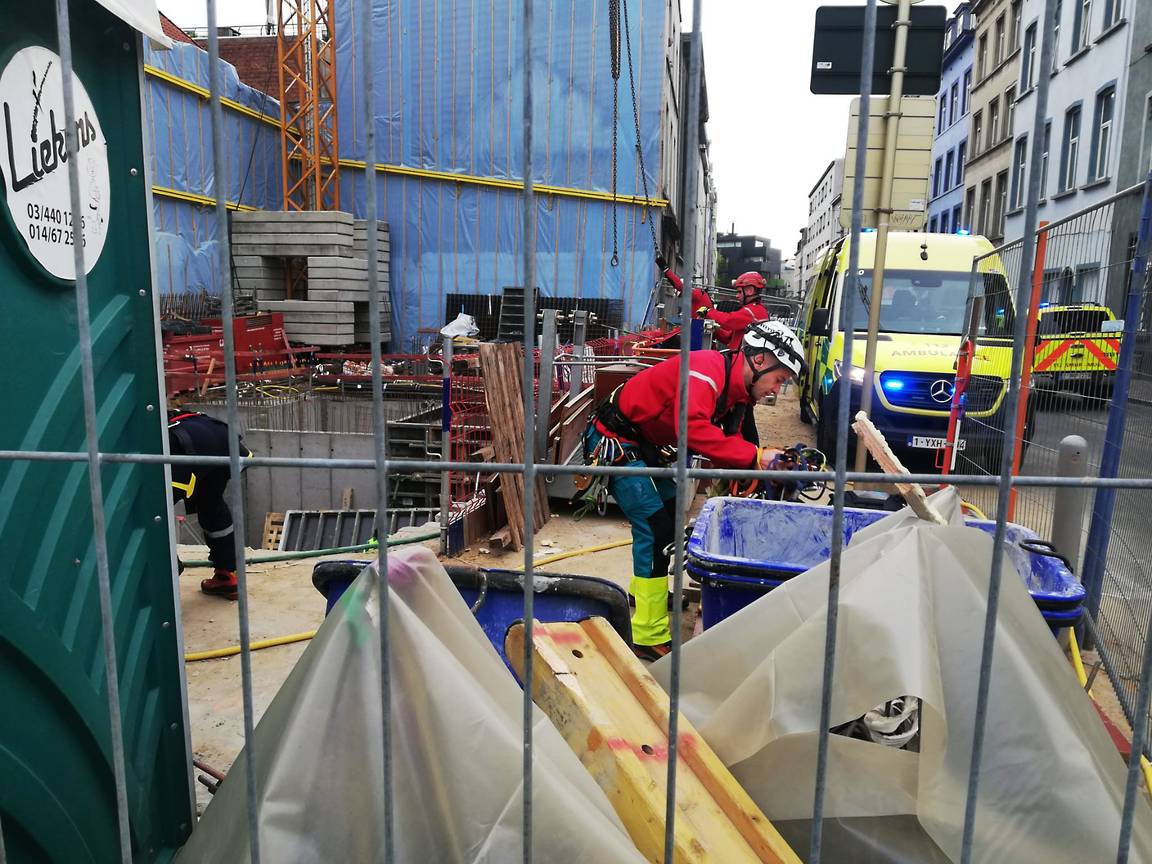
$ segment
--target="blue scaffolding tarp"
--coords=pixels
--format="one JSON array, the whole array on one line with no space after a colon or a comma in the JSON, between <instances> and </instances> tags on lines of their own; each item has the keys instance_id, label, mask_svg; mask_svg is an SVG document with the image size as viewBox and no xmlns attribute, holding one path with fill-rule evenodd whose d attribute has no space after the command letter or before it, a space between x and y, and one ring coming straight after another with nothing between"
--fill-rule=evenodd
<instances>
[{"instance_id":1,"label":"blue scaffolding tarp","mask_svg":"<svg viewBox=\"0 0 1152 864\"><path fill-rule=\"evenodd\" d=\"M521 178L523 144L521 4L507 0L419 0L405 4L375 0L372 13L377 160L384 165L515 181ZM517 190L383 172L378 183L380 215L390 223L394 347L408 347L420 328L439 327L445 319L447 294L498 294L504 286L522 286L522 208ZM535 183L608 193L612 187L613 88L607 0L560 0L540 7L533 23ZM639 326L647 314L655 275L649 219L660 214L635 204L617 204L619 266L613 268L613 205L608 201L545 193L538 200L538 283L542 296L623 300L625 326ZM629 5L630 38L649 196L660 197L662 125L677 120L663 117L668 11L662 0L633 0ZM362 24L352 0L335 0L340 153L343 158L364 161ZM642 196L625 45L622 38L619 116L618 194ZM363 169L342 168L341 207L363 217L366 198Z\"/></svg>"},{"instance_id":2,"label":"blue scaffolding tarp","mask_svg":"<svg viewBox=\"0 0 1152 864\"><path fill-rule=\"evenodd\" d=\"M203 202L177 199L166 191L204 198L215 196L209 103L202 95L187 88L186 83L208 90L208 54L195 46L178 42L169 50L155 50L146 41L145 64L185 83L181 85L148 72L145 89L152 183L156 187L155 206L157 288L166 300L184 295L219 295L226 280L216 264L216 230L214 210ZM278 127L225 106L223 137L227 175L223 190L228 201L256 208L277 210L282 208L281 153ZM275 120L279 114L278 100L241 83L232 64L220 62L221 96Z\"/></svg>"}]
</instances>

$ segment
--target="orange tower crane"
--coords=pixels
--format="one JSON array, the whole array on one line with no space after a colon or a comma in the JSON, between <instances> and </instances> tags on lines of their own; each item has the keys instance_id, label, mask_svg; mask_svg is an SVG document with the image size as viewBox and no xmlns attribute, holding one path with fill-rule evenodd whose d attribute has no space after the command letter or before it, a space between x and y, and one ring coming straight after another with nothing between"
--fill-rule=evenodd
<instances>
[{"instance_id":1,"label":"orange tower crane","mask_svg":"<svg viewBox=\"0 0 1152 864\"><path fill-rule=\"evenodd\" d=\"M340 205L338 131L337 126L336 63L332 0L277 0L277 49L280 103L283 193L285 210L338 210Z\"/></svg>"}]
</instances>

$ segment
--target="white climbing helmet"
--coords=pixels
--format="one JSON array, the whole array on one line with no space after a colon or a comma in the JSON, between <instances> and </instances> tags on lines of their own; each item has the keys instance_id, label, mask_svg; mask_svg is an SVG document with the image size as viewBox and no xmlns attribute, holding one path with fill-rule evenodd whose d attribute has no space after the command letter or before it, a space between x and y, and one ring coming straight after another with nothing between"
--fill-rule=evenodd
<instances>
[{"instance_id":1,"label":"white climbing helmet","mask_svg":"<svg viewBox=\"0 0 1152 864\"><path fill-rule=\"evenodd\" d=\"M783 365L798 377L802 377L805 365L803 345L794 331L782 323L775 321L760 321L749 325L744 336L742 346L743 353L749 357L757 354L772 353L778 361L777 366ZM754 382L759 376L778 367L774 366L754 374Z\"/></svg>"}]
</instances>

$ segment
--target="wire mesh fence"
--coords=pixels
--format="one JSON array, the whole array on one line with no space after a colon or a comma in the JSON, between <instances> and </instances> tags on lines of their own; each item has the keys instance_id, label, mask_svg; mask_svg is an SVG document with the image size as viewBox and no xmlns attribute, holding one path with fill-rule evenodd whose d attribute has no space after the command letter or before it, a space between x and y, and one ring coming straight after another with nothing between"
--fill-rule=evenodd
<instances>
[{"instance_id":1,"label":"wire mesh fence","mask_svg":"<svg viewBox=\"0 0 1152 864\"><path fill-rule=\"evenodd\" d=\"M1144 184L1038 229L1032 282L1027 291L1025 354L1021 404L1015 417L981 410L979 376L1008 380L1012 354L988 323L1010 315L1012 306L990 290L989 271L1020 272L1021 241L1008 244L976 262L970 298L973 359L969 377L957 379L962 415L953 439L956 473L993 475L998 471L1002 442L1014 441L1013 474L1033 476L1102 476L1104 450L1111 433L1116 453L1114 476L1135 477L1147 470L1152 400L1152 354L1149 350L1149 283L1139 268L1137 241ZM1117 491L1112 509L1105 514L1095 504L1095 496L1079 490L1036 487L1013 489L1004 516L1054 544L1079 574L1086 547L1097 562L1083 577L1095 598L1090 611L1123 708L1131 721L1137 697L1152 608L1152 534L1140 512L1149 504L1143 492ZM1124 339L1132 340L1131 380L1122 399L1116 396L1117 373ZM993 490L971 490L967 496L990 515L999 515ZM1136 321L1122 320L1135 309Z\"/></svg>"},{"instance_id":2,"label":"wire mesh fence","mask_svg":"<svg viewBox=\"0 0 1152 864\"><path fill-rule=\"evenodd\" d=\"M957 482L995 492L982 500L997 520L997 538L1003 540L1004 522L1013 515L1011 504L1000 506L1012 486L1012 472L1023 490L1043 483L1051 477L1042 470L1051 464L1052 449L1041 435L1049 423L1054 434L1068 429L1067 413L1056 407L1072 401L1081 417L1096 416L1113 392L1109 386L1128 397L1125 358L1136 356L1133 341L1113 345L1115 331L1044 332L1044 316L1036 316L1036 345L1025 342L1032 359L1024 365L1027 374L1036 373L1036 354L1043 355L1037 407L1022 399L1022 410L1015 411L1019 385L1011 371L1014 346L1020 346L1027 317L1011 302L1013 273L1028 271L1028 242L1015 249L1007 248L976 263L971 294L973 363L962 395L965 410L956 439ZM1098 471L1104 476L1089 530L1088 551L1102 563L1101 631L1124 664L1123 681L1133 683L1129 695L1136 697L1136 736L1144 735L1149 690L1147 631L1141 629L1149 607L1146 573L1136 568L1147 561L1146 529L1139 518L1139 499L1145 492L1114 490L1149 488L1146 463L1139 462L1145 436L1140 411L1120 417L1131 408L1128 398L1111 399L1104 436L1111 439L1113 452L1123 448L1132 459L1108 456L1107 446ZM117 649L104 521L105 491L101 485L101 465L116 462L184 464L179 456L100 452L96 423L98 400L92 370L93 339L88 319L83 243L76 245L76 305L80 322L79 353L86 420L86 452L5 451L0 458L86 463L90 482L108 704L112 729L112 755L121 858L126 863L134 856L117 690ZM467 462L475 445L484 445L482 378L474 373L446 382L445 403L459 411L456 437L441 415L441 434L447 434L451 453L433 453L430 445L423 454L399 457L388 449L397 424L386 399L384 359L379 355L379 288L375 273L370 274L374 350L369 361L371 423L357 414L356 423L366 425L377 443L373 460L281 459L263 461L271 467L283 465L373 468L377 482L378 523L385 532L392 485L399 477L460 472L465 481L459 484L460 496L467 494L475 464ZM676 783L679 740L681 598L683 597L685 496L690 478L789 480L788 472L750 469L704 470L689 467L686 398L689 370L687 344L680 344L678 452L675 466L662 468L573 467L569 473L636 475L677 480L672 634L668 727L665 861L672 861L677 826ZM547 394L562 385L561 378L543 374L538 365L535 328L528 327L524 337L522 393L524 399L524 463L489 463L485 472L503 477L521 473L524 481L524 639L522 846L524 861L533 861L533 603L535 593L532 498L538 471L534 442L538 424L550 421L535 411L537 386ZM1088 301L1107 302L1110 279L1119 278L1127 264L1130 273L1145 251L1125 244L1135 251L1115 256L1116 225L1105 230L1099 213L1064 236L1051 229L1053 267L1038 268L1041 289L1047 284L1061 303L1046 307L1052 314L1050 326L1058 329L1082 325ZM812 474L814 480L834 480L836 492L821 703L820 747L815 770L811 862L820 860L821 813L828 785L828 720L835 682L837 612L845 483L865 476L847 473L847 390L843 391L835 452L838 456L836 472ZM267 757L253 748L255 729L248 591L241 538L243 538L244 507L236 483L231 493L240 556L237 569L245 749L247 769L246 812L250 861L261 861L261 811L257 785L266 772L257 770L257 760ZM391 724L393 691L388 578L380 579L377 622L380 629L381 776L367 779L382 788L381 856L387 862L395 861L395 836L404 826L395 824ZM236 429L265 411L260 422L310 424L316 401L293 395L283 398L266 398L248 407L253 417L246 417L237 389L232 297L224 297L225 418ZM996 623L1002 543L996 546L990 576L981 681L983 683L974 713L972 768L968 775L962 862L972 859L972 824L974 823L993 644L990 638ZM524 237L536 237L535 210L532 190L532 63L524 62ZM223 176L219 88L214 72L212 103L216 176ZM65 69L71 66L68 2L57 3L58 32ZM1120 825L1118 860L1125 860L1135 798L1131 769L1124 820ZM1021 517L1040 525L1046 517L1045 499L1017 496ZM200 463L227 466L237 476L242 466L238 442L230 440L228 457L196 457ZM77 155L70 75L64 75L69 154ZM67 160L75 224L82 224L78 174L75 158ZM528 2L522 16L524 58L532 58L533 4ZM209 53L217 59L218 35L214 2L208 0ZM535 243L523 243L525 283L533 285ZM694 11L698 31L693 39L692 67L698 85L700 67L699 0ZM1152 386L1142 351L1133 396ZM375 172L369 172L368 221L376 221ZM372 28L363 28L363 62L371 73ZM1147 311L1127 315L1125 339L1133 339L1132 325L1149 317ZM388 572L388 546L380 544L377 560L381 575ZM368 161L375 164L374 121L368 123ZM1004 472L1005 453L1019 454L1025 463ZM1060 363L1088 362L1088 354L1105 366L1103 371ZM226 202L217 200L217 219L226 238ZM527 292L525 319L535 321L534 292ZM371 85L364 90L364 115L372 120ZM864 63L862 89L869 94L872 63ZM228 264L227 241L221 243L218 266L226 272ZM867 139L868 110L860 110L860 139ZM863 170L857 170L855 200L862 200ZM690 297L681 298L681 320L690 318ZM375 235L368 233L368 260L375 260ZM1113 521L1112 514L1131 509L1133 518ZM847 350L844 374L850 376L852 352ZM907 477L868 475L868 480L894 480ZM371 14L371 3L359 3L366 18ZM1071 286L1065 294L1065 272L1072 272ZM623 344L610 346L612 354L625 353ZM1040 478L1030 477L1033 464L1041 470ZM1056 346L1036 350L1046 338ZM1116 355L1112 370L1107 368L1105 359ZM1127 286L1145 294L1146 284ZM565 473L565 466L550 466L549 471ZM1031 196L1029 208L1035 214L1036 196ZM1110 384L1106 373L1120 372ZM338 399L331 404L362 404ZM869 4L869 15L875 16L875 2ZM1060 271L1048 280L1046 269ZM1117 429L1126 433L1116 440Z\"/></svg>"}]
</instances>

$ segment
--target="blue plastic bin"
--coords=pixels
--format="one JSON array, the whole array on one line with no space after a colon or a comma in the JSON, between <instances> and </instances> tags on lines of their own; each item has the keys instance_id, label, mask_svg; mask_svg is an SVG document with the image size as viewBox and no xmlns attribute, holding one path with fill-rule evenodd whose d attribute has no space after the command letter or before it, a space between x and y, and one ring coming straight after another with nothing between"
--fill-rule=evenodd
<instances>
[{"instance_id":1,"label":"blue plastic bin","mask_svg":"<svg viewBox=\"0 0 1152 864\"><path fill-rule=\"evenodd\" d=\"M833 508L752 499L712 498L703 507L687 546L687 572L701 583L702 625L707 629L789 579L829 558ZM1023 526L1008 522L1006 538L1008 556L1052 629L1073 625L1081 614L1085 590L1062 559L1033 545L1045 546L1034 532ZM891 514L882 511L848 508L844 511L845 544L860 530ZM993 534L996 525L993 521L968 519L967 524Z\"/></svg>"},{"instance_id":2,"label":"blue plastic bin","mask_svg":"<svg viewBox=\"0 0 1152 864\"><path fill-rule=\"evenodd\" d=\"M627 643L631 645L630 611L626 592L616 583L593 577L537 572L535 576L534 619L544 623L580 621L593 616L604 617ZM507 665L503 641L509 627L523 618L523 574L517 571L449 565L446 570L466 603L475 609L475 618ZM369 561L354 560L321 562L314 566L312 582L326 600L326 616Z\"/></svg>"}]
</instances>

